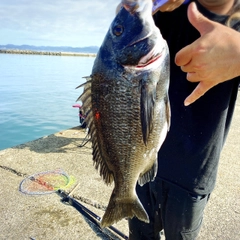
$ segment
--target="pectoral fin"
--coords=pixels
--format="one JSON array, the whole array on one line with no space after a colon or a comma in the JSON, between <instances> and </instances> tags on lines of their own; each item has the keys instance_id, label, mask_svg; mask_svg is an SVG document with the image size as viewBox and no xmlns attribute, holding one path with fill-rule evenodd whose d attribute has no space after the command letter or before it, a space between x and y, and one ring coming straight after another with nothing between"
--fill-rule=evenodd
<instances>
[{"instance_id":1,"label":"pectoral fin","mask_svg":"<svg viewBox=\"0 0 240 240\"><path fill-rule=\"evenodd\" d=\"M148 82L142 80L141 85L141 122L143 138L145 145L147 145L148 138L150 133L152 129L153 118L154 112L154 107L156 95L156 89L155 85L151 84L148 84Z\"/></svg>"}]
</instances>

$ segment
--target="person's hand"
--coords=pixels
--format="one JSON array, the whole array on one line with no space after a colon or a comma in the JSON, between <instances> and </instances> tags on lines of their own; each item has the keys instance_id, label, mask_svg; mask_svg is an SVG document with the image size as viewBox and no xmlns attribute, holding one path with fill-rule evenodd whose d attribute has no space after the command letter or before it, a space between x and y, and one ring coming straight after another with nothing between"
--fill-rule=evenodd
<instances>
[{"instance_id":1,"label":"person's hand","mask_svg":"<svg viewBox=\"0 0 240 240\"><path fill-rule=\"evenodd\" d=\"M153 14L157 12L158 11L164 12L167 11L172 11L180 6L185 0L167 0L167 2L160 7L156 9L153 13ZM118 13L120 9L122 4L120 3L119 3L116 9L116 14ZM154 2L157 0L152 0L154 4Z\"/></svg>"},{"instance_id":2,"label":"person's hand","mask_svg":"<svg viewBox=\"0 0 240 240\"><path fill-rule=\"evenodd\" d=\"M200 82L195 89L184 101L185 106L189 105L198 99L214 86L220 83L238 76L240 75L240 33L230 28L215 22L211 21L198 12L197 8L195 3L190 3L188 10L188 16L190 23L201 33L201 37L191 44L182 49L176 54L175 61L178 66L181 66L182 71L187 72L187 80L194 82Z\"/></svg>"},{"instance_id":3,"label":"person's hand","mask_svg":"<svg viewBox=\"0 0 240 240\"><path fill-rule=\"evenodd\" d=\"M160 7L156 9L156 11L154 13L158 11L158 10L162 12L168 11L172 11L180 6L184 1L185 0L168 0L167 2ZM155 1L157 0L153 0L153 4Z\"/></svg>"}]
</instances>

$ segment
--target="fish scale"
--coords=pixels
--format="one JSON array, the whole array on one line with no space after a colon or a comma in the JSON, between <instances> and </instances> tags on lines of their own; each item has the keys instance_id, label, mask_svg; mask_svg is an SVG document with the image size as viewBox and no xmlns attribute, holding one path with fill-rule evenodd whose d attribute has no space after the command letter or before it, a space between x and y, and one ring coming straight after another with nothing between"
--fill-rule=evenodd
<instances>
[{"instance_id":1,"label":"fish scale","mask_svg":"<svg viewBox=\"0 0 240 240\"><path fill-rule=\"evenodd\" d=\"M83 94L79 98L82 102L83 111L89 114L86 118L92 142L94 165L107 185L114 182L114 188L104 215L101 222L101 227L107 227L124 218L136 217L145 222L149 222L149 218L136 193L135 189L137 182L141 185L154 180L157 172L157 154L165 138L170 126L170 106L168 97L169 75L169 55L168 48L152 18L152 0L122 0L122 7L111 24L94 62L91 76L87 78L87 83L79 86L84 88Z\"/></svg>"}]
</instances>

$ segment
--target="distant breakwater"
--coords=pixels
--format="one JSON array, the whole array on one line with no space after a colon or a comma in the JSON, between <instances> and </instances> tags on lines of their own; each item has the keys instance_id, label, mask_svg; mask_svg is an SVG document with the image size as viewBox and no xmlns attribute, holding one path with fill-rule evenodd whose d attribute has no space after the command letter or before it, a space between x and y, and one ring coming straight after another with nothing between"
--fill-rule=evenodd
<instances>
[{"instance_id":1,"label":"distant breakwater","mask_svg":"<svg viewBox=\"0 0 240 240\"><path fill-rule=\"evenodd\" d=\"M97 55L94 53L87 53L69 52L57 52L41 51L23 50L15 50L0 49L0 53L7 54L24 54L41 55L59 56L81 56L90 57L94 57Z\"/></svg>"}]
</instances>

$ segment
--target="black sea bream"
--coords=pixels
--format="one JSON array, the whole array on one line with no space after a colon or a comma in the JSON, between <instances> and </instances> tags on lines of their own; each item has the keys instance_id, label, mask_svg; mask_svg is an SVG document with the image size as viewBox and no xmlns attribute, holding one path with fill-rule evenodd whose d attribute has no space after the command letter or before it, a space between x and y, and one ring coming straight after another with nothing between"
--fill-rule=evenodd
<instances>
[{"instance_id":1,"label":"black sea bream","mask_svg":"<svg viewBox=\"0 0 240 240\"><path fill-rule=\"evenodd\" d=\"M168 47L159 30L155 25L152 16L152 0L147 0L122 0L122 6L112 23L108 31L95 60L91 75L87 82L78 87L84 87L84 92L79 98L83 103L83 108L88 114L86 120L91 136L93 151L93 161L107 185L114 181L114 188L105 213L101 222L102 227L108 226L126 217L131 218L135 216L145 222L149 222L148 215L139 200L135 190L137 182L141 185L154 180L157 170L157 154L165 138L170 125L170 108L168 95L169 77L169 56Z\"/></svg>"}]
</instances>

